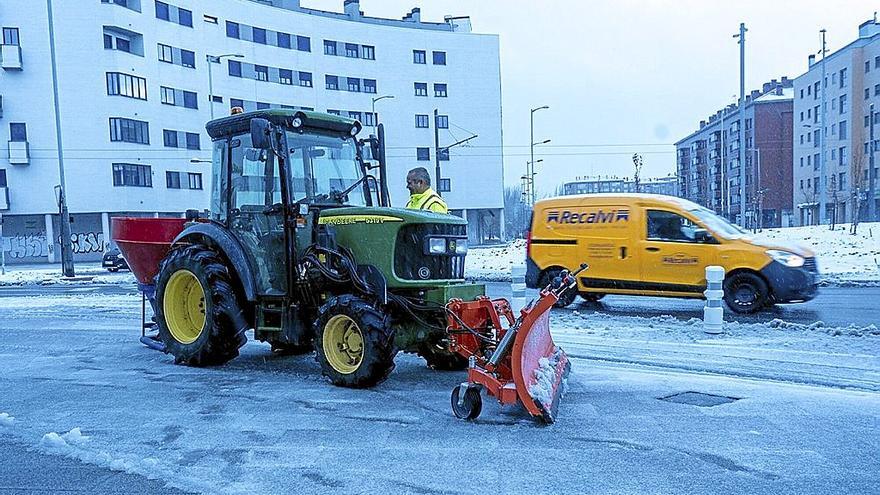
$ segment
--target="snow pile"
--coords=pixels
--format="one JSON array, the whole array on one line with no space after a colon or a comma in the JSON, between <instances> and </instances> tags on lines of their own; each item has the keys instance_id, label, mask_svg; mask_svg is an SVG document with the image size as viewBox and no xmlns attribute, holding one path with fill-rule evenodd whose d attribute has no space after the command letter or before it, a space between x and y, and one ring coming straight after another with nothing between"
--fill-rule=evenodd
<instances>
[{"instance_id":1,"label":"snow pile","mask_svg":"<svg viewBox=\"0 0 880 495\"><path fill-rule=\"evenodd\" d=\"M40 442L41 446L48 449L58 451L65 451L72 447L76 447L81 446L88 442L90 437L83 435L80 428L76 427L61 435L55 432L46 433L42 438Z\"/></svg>"},{"instance_id":2,"label":"snow pile","mask_svg":"<svg viewBox=\"0 0 880 495\"><path fill-rule=\"evenodd\" d=\"M534 370L534 376L536 380L529 388L529 394L535 399L546 406L552 404L554 388L557 380L557 368L562 352L561 348L557 347L554 352L550 357L543 357L539 359L539 367ZM564 389L559 392L563 393Z\"/></svg>"},{"instance_id":3,"label":"snow pile","mask_svg":"<svg viewBox=\"0 0 880 495\"><path fill-rule=\"evenodd\" d=\"M87 284L97 283L119 285L136 285L136 280L133 274L129 271L112 273L101 267L100 262L91 262L89 263L79 263L75 264L76 277L71 280L62 277L60 264L30 265L7 265L5 274L0 274L0 286L19 285Z\"/></svg>"},{"instance_id":4,"label":"snow pile","mask_svg":"<svg viewBox=\"0 0 880 495\"><path fill-rule=\"evenodd\" d=\"M524 264L526 257L525 253L526 243L524 239L518 239L506 245L482 248L471 248L466 256L465 269L465 274L468 279L492 281L510 281L510 268L515 264Z\"/></svg>"},{"instance_id":5,"label":"snow pile","mask_svg":"<svg viewBox=\"0 0 880 495\"><path fill-rule=\"evenodd\" d=\"M820 320L808 325L788 322L780 319L775 319L765 324L769 328L785 330L812 331L818 331L826 333L833 336L839 336L843 335L859 337L872 336L880 336L880 328L873 324L863 327L853 324L846 327L830 327Z\"/></svg>"},{"instance_id":6,"label":"snow pile","mask_svg":"<svg viewBox=\"0 0 880 495\"><path fill-rule=\"evenodd\" d=\"M840 224L832 232L828 226L815 226L767 229L750 237L757 241L770 244L798 244L815 251L822 277L826 284L841 285L873 285L880 284L880 223L860 223L856 235L849 235L850 224ZM504 246L487 248L472 248L467 255L465 267L466 277L473 280L496 281L510 281L510 267L514 264L525 263L525 240L519 239Z\"/></svg>"},{"instance_id":7,"label":"snow pile","mask_svg":"<svg viewBox=\"0 0 880 495\"><path fill-rule=\"evenodd\" d=\"M14 417L5 412L0 412L0 426L10 427L13 426L14 421Z\"/></svg>"},{"instance_id":8,"label":"snow pile","mask_svg":"<svg viewBox=\"0 0 880 495\"><path fill-rule=\"evenodd\" d=\"M820 271L824 280L829 283L847 285L858 284L871 285L880 283L880 223L859 223L856 235L849 235L850 224L840 224L832 231L828 225L771 229L767 229L752 236L756 241L771 244L789 244L796 243L813 250L816 254Z\"/></svg>"}]
</instances>

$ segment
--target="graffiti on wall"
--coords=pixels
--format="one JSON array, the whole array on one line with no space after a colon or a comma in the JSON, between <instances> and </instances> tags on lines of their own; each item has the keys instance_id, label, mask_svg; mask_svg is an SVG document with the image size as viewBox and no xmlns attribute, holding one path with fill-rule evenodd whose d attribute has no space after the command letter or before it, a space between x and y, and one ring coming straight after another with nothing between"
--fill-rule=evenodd
<instances>
[{"instance_id":1,"label":"graffiti on wall","mask_svg":"<svg viewBox=\"0 0 880 495\"><path fill-rule=\"evenodd\" d=\"M34 235L25 235L5 237L3 243L3 249L7 251L7 255L13 259L27 258L32 257L47 257L49 252L47 241L45 234L38 234Z\"/></svg>"},{"instance_id":2,"label":"graffiti on wall","mask_svg":"<svg viewBox=\"0 0 880 495\"><path fill-rule=\"evenodd\" d=\"M104 246L105 246L103 233L88 232L86 233L75 233L71 234L71 240L74 254L100 253L104 251ZM61 239L59 235L58 242L60 245Z\"/></svg>"}]
</instances>

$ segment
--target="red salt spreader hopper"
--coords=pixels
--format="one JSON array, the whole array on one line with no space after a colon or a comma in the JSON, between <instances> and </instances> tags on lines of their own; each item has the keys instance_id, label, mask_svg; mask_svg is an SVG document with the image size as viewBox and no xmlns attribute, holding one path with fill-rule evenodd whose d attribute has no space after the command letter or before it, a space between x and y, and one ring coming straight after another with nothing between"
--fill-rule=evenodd
<instances>
[{"instance_id":1,"label":"red salt spreader hopper","mask_svg":"<svg viewBox=\"0 0 880 495\"><path fill-rule=\"evenodd\" d=\"M570 363L564 351L555 344L550 333L549 322L550 309L566 290L576 290L576 275L589 267L583 263L578 271L570 274L566 272L541 291L539 297L520 311L520 316L516 319L507 300L480 297L473 301L451 300L447 305L449 350L469 358L468 379L453 390L451 401L453 412L459 418L471 420L479 416L482 408L481 390L494 397L503 405L521 404L532 417L549 424L555 422L558 405L565 391L566 379L570 371ZM503 327L502 317L508 327Z\"/></svg>"},{"instance_id":2,"label":"red salt spreader hopper","mask_svg":"<svg viewBox=\"0 0 880 495\"><path fill-rule=\"evenodd\" d=\"M158 273L160 263L171 248L174 240L183 229L188 220L181 218L153 218L113 217L111 221L112 238L118 247L137 280L138 288L142 294L142 332L141 341L149 347L161 350L165 347L158 339L147 336L146 331L153 328L155 323L146 321L145 301L149 301L155 313L155 278Z\"/></svg>"}]
</instances>

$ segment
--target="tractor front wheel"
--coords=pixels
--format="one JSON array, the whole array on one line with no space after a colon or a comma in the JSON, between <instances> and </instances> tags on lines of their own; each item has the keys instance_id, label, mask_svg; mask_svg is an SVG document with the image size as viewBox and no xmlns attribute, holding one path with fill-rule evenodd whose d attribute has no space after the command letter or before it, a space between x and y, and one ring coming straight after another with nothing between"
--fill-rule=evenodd
<instances>
[{"instance_id":1,"label":"tractor front wheel","mask_svg":"<svg viewBox=\"0 0 880 495\"><path fill-rule=\"evenodd\" d=\"M394 345L394 333L391 327L390 316L362 299L351 295L343 295L332 298L320 308L315 325L315 342L316 359L320 364L323 374L329 378L334 385L355 388L365 388L375 386L386 379L394 367L394 357L398 351Z\"/></svg>"},{"instance_id":2,"label":"tractor front wheel","mask_svg":"<svg viewBox=\"0 0 880 495\"><path fill-rule=\"evenodd\" d=\"M156 321L158 325L160 338L165 343L165 351L174 355L176 363L197 366L221 365L238 356L240 347L246 343L245 332L248 326L233 288L227 268L216 253L202 246L192 245L172 250L161 263L157 280L156 301Z\"/></svg>"}]
</instances>

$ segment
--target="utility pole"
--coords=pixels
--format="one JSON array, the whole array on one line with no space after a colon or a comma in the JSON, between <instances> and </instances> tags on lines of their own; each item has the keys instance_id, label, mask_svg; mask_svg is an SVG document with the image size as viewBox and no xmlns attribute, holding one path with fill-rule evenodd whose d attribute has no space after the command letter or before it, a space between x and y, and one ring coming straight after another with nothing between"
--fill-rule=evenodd
<instances>
[{"instance_id":1,"label":"utility pole","mask_svg":"<svg viewBox=\"0 0 880 495\"><path fill-rule=\"evenodd\" d=\"M740 181L739 185L740 195L740 224L745 226L745 206L746 200L744 151L745 153L745 130L744 126L745 114L745 34L747 30L744 23L740 23L739 34L733 36L738 39L740 51L740 87L739 110L739 145L738 156L740 171Z\"/></svg>"},{"instance_id":2,"label":"utility pole","mask_svg":"<svg viewBox=\"0 0 880 495\"><path fill-rule=\"evenodd\" d=\"M822 47L821 52L822 56L821 67L822 71L821 88L821 119L819 132L820 146L820 163L819 167L820 177L819 218L819 225L826 223L826 207L827 183L825 159L826 149L826 139L825 135L827 106L826 96L827 92L826 51L826 29L820 31L822 39Z\"/></svg>"},{"instance_id":3,"label":"utility pole","mask_svg":"<svg viewBox=\"0 0 880 495\"><path fill-rule=\"evenodd\" d=\"M244 55L240 54L226 54L215 56L208 54L206 57L208 73L208 85L209 83L208 93L210 116L211 120L215 119L214 108L213 80L212 71L212 64L215 63L220 64L223 58L244 58Z\"/></svg>"},{"instance_id":4,"label":"utility pole","mask_svg":"<svg viewBox=\"0 0 880 495\"><path fill-rule=\"evenodd\" d=\"M869 176L867 191L868 221L876 221L876 211L875 186L876 180L875 157L876 146L874 134L875 116L874 107L873 102L870 106L870 134L869 157L869 169L868 178Z\"/></svg>"},{"instance_id":5,"label":"utility pole","mask_svg":"<svg viewBox=\"0 0 880 495\"><path fill-rule=\"evenodd\" d=\"M438 122L439 118L438 109L434 109L433 115L434 117L435 164L435 180L436 178L435 190L438 195L442 196L442 192L440 186L441 175L439 139L439 131Z\"/></svg>"},{"instance_id":6,"label":"utility pole","mask_svg":"<svg viewBox=\"0 0 880 495\"><path fill-rule=\"evenodd\" d=\"M545 109L549 109L549 106L543 105L545 106L530 109L530 160L529 164L530 168L527 172L531 182L531 190L530 205L534 205L536 199L535 192L535 183L534 178L535 174L534 169L535 165L534 152L534 146L537 144L547 144L550 140L546 140L541 143L535 143L534 136L534 112Z\"/></svg>"},{"instance_id":7,"label":"utility pole","mask_svg":"<svg viewBox=\"0 0 880 495\"><path fill-rule=\"evenodd\" d=\"M59 97L56 57L52 0L47 0L50 54L53 85L53 94L59 173L60 190L58 198L59 200L61 240L61 247L62 275L66 277L75 277L70 225L70 217L66 197L65 179ZM54 243L54 238L46 241Z\"/></svg>"}]
</instances>

